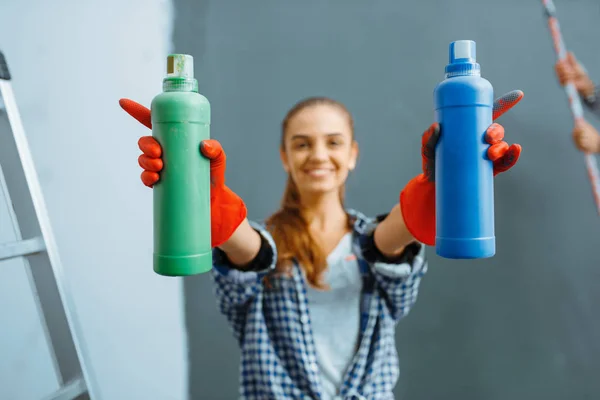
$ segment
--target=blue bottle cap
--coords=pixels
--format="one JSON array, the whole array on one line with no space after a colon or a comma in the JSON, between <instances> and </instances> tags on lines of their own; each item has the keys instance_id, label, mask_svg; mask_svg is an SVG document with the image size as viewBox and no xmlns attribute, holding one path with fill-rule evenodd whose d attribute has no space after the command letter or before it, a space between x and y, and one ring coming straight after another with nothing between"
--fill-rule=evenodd
<instances>
[{"instance_id":1,"label":"blue bottle cap","mask_svg":"<svg viewBox=\"0 0 600 400\"><path fill-rule=\"evenodd\" d=\"M476 75L480 76L480 67L476 60L476 43L471 40L460 40L450 43L449 50L449 64L445 67L446 78L454 76Z\"/></svg>"}]
</instances>

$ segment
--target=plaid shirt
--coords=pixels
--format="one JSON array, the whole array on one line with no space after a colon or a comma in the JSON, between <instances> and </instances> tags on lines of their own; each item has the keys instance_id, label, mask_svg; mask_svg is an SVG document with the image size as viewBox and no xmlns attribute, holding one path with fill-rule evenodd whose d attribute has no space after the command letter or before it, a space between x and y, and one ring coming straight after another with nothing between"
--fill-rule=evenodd
<instances>
[{"instance_id":1,"label":"plaid shirt","mask_svg":"<svg viewBox=\"0 0 600 400\"><path fill-rule=\"evenodd\" d=\"M246 400L290 399L320 399L319 372L313 340L304 278L299 266L294 264L291 276L271 275L271 287L265 287L261 278L274 270L277 256L272 237L261 224L250 223L271 246L274 254L270 265L259 271L242 271L232 268L223 252L215 248L212 274L219 309L227 318L241 349L240 382L240 397ZM423 244L417 244L417 250L410 260L395 264L379 260L367 261L369 235L380 220L367 217L353 210L347 210L353 218L353 251L357 257L363 279L361 314L360 345L346 373L340 394L344 400L368 399L372 400L395 399L392 392L399 376L399 366L395 340L395 324L407 314L416 300L420 280L427 270Z\"/></svg>"},{"instance_id":2,"label":"plaid shirt","mask_svg":"<svg viewBox=\"0 0 600 400\"><path fill-rule=\"evenodd\" d=\"M588 109L597 115L600 116L600 86L596 86L595 90L593 94L587 97L582 96L583 102L587 105Z\"/></svg>"}]
</instances>

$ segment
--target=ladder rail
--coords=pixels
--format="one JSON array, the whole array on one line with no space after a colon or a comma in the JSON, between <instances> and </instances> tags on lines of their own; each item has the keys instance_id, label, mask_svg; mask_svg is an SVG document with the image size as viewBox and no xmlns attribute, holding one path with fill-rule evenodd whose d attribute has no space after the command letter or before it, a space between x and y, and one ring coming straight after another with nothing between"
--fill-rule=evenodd
<instances>
[{"instance_id":1,"label":"ladder rail","mask_svg":"<svg viewBox=\"0 0 600 400\"><path fill-rule=\"evenodd\" d=\"M38 177L10 81L10 76L4 57L0 51L0 94L12 133L12 135L0 135L0 159L9 159L16 168L4 172L7 199L16 192L27 194L26 200L12 201L8 203L9 211L14 218L17 240L25 239L31 243L42 238L45 245L45 251L33 251L24 255L23 259L36 295L36 300L54 358L56 369L61 387L69 384L69 382L79 382L78 387L85 385L88 398L99 399L98 389L92 381L91 365L83 338L82 332L75 314L75 304L67 284ZM5 249L15 243L5 245Z\"/></svg>"},{"instance_id":2,"label":"ladder rail","mask_svg":"<svg viewBox=\"0 0 600 400\"><path fill-rule=\"evenodd\" d=\"M11 223L13 234L16 242L10 243L3 243L0 248L2 249L0 260L8 260L14 258L16 251L11 251L11 247L22 246L24 242L17 216L15 212L13 201L7 186L5 171L0 163L0 196L6 201L8 216ZM37 288L36 281L32 273L28 258L22 257L21 261L29 282L31 290L35 291L33 299L44 335L50 348L52 365L56 380L59 384L62 383L61 369L56 357L51 334L45 316L44 308L37 292ZM0 136L0 159L6 160L2 153L3 149L7 149L5 140L10 138ZM0 109L0 117L6 111L2 102ZM0 90L0 99L4 99ZM0 80L0 85L2 85L2 80ZM15 174L14 169L11 173Z\"/></svg>"}]
</instances>

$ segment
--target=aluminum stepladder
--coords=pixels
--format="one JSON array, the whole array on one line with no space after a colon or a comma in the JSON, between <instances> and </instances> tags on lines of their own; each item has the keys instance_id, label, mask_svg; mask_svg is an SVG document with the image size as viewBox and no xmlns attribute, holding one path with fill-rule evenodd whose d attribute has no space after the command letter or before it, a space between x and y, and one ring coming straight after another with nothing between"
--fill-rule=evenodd
<instances>
[{"instance_id":1,"label":"aluminum stepladder","mask_svg":"<svg viewBox=\"0 0 600 400\"><path fill-rule=\"evenodd\" d=\"M11 84L11 77L5 57L0 50L0 123L0 198L7 203L17 240L16 242L0 244L0 268L3 261L20 257L27 271L41 320L51 352L59 386L57 391L43 398L44 400L99 399L99 395L91 379L90 364L82 339L82 334L74 309L74 304L63 272L40 185ZM9 129L4 129L7 121Z\"/></svg>"}]
</instances>

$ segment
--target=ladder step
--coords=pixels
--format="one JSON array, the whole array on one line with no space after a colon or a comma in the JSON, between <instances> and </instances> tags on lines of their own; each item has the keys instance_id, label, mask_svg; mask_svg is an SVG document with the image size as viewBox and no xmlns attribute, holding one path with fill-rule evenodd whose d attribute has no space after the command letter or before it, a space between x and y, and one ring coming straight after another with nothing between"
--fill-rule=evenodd
<instances>
[{"instance_id":1,"label":"ladder step","mask_svg":"<svg viewBox=\"0 0 600 400\"><path fill-rule=\"evenodd\" d=\"M80 396L87 393L87 389L85 383L83 379L75 379L64 386L55 392L48 396L43 399L46 400L71 400L75 399Z\"/></svg>"},{"instance_id":2,"label":"ladder step","mask_svg":"<svg viewBox=\"0 0 600 400\"><path fill-rule=\"evenodd\" d=\"M35 238L15 242L0 244L0 261L37 253L45 250L46 248L44 241L42 237L33 237Z\"/></svg>"}]
</instances>

